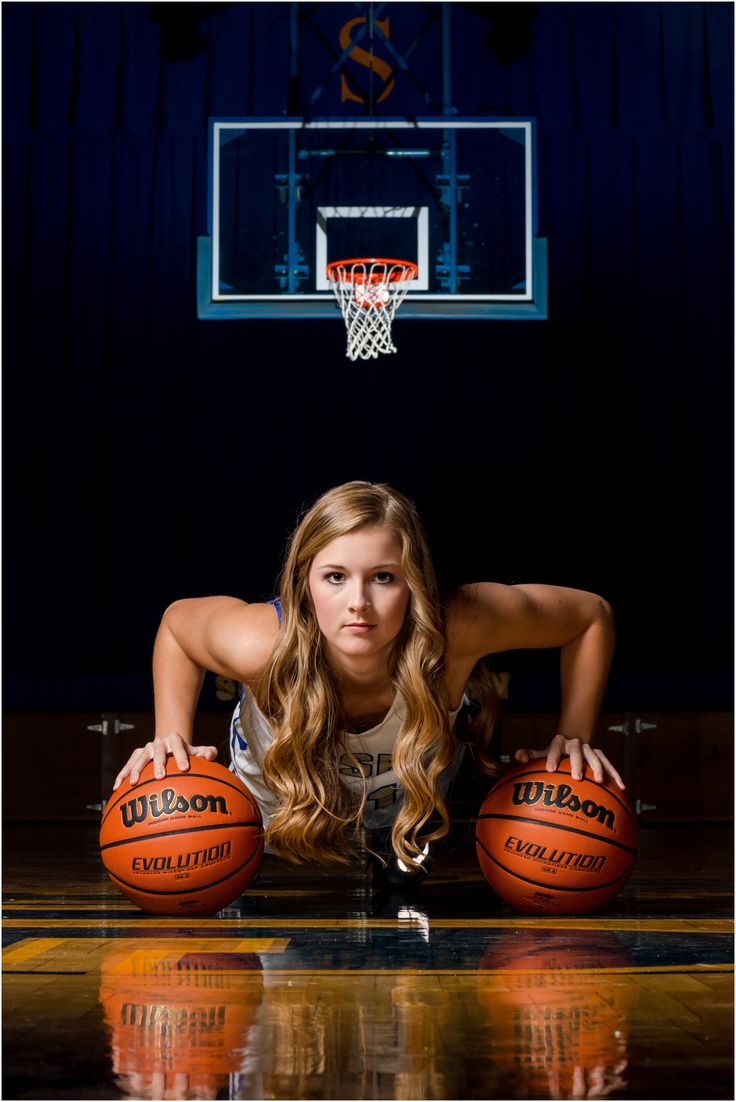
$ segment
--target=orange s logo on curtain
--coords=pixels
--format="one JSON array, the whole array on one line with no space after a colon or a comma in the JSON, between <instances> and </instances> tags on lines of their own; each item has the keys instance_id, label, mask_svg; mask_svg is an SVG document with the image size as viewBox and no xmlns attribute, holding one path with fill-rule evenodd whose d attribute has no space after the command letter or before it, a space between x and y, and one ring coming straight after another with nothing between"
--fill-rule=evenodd
<instances>
[{"instance_id":1,"label":"orange s logo on curtain","mask_svg":"<svg viewBox=\"0 0 736 1102\"><path fill-rule=\"evenodd\" d=\"M390 94L394 86L393 69L387 62L359 46L355 46L351 49L349 57L378 75L381 81L382 91L376 100L378 104ZM340 31L339 42L340 46L343 51L351 44L351 32L357 25L366 23L366 17L358 17L347 22ZM341 103L350 100L360 103L366 103L365 97L351 91L345 76L341 74ZM387 38L389 38L389 18L382 20L376 20L376 24Z\"/></svg>"}]
</instances>

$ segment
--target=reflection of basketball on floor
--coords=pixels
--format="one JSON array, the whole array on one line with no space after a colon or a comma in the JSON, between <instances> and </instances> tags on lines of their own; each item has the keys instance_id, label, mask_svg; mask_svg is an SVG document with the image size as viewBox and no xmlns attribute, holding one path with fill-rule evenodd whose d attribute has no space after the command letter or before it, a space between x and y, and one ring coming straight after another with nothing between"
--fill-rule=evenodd
<instances>
[{"instance_id":1,"label":"reflection of basketball on floor","mask_svg":"<svg viewBox=\"0 0 736 1102\"><path fill-rule=\"evenodd\" d=\"M155 780L151 762L145 767L135 787L126 781L107 804L101 826L100 840L102 860L113 882L128 899L147 912L158 914L209 914L229 904L251 883L259 869L263 852L262 820L257 804L242 782L221 765L193 757L188 771L181 771L169 758L166 778Z\"/></svg>"},{"instance_id":2,"label":"reflection of basketball on floor","mask_svg":"<svg viewBox=\"0 0 736 1102\"><path fill-rule=\"evenodd\" d=\"M574 914L597 910L616 896L631 873L638 849L638 826L630 802L614 783L596 784L587 765L582 781L571 779L569 759L563 759L556 773L548 773L543 760L515 765L496 782L480 809L476 831L477 853L481 869L492 888L516 910L529 913Z\"/></svg>"},{"instance_id":3,"label":"reflection of basketball on floor","mask_svg":"<svg viewBox=\"0 0 736 1102\"><path fill-rule=\"evenodd\" d=\"M186 938L180 941L139 942L136 948L127 939L122 946L113 944L102 962L99 998L107 1028L114 1073L128 1098L212 1098L228 1096L229 1077L239 1072L250 1032L263 996L262 965L256 953L218 953L216 944L202 952L194 944L189 952Z\"/></svg>"},{"instance_id":4,"label":"reflection of basketball on floor","mask_svg":"<svg viewBox=\"0 0 736 1102\"><path fill-rule=\"evenodd\" d=\"M602 1097L625 1086L622 1076L627 1064L628 1018L640 995L637 979L629 973L632 963L630 954L615 934L605 931L564 931L537 929L496 936L479 963L477 992L480 1005L484 1008L498 1061L514 1072L514 1097Z\"/></svg>"}]
</instances>

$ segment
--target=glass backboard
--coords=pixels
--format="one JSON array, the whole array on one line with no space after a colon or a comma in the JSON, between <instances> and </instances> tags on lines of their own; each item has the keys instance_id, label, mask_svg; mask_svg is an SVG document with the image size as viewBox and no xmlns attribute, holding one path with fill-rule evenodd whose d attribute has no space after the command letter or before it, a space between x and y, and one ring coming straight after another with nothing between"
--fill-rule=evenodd
<instances>
[{"instance_id":1,"label":"glass backboard","mask_svg":"<svg viewBox=\"0 0 736 1102\"><path fill-rule=\"evenodd\" d=\"M260 119L210 120L209 238L199 239L199 313L200 317L338 316L326 272L328 262L355 257L395 257L418 265L401 310L402 317L546 317L546 242L536 236L535 127L532 119L461 119L443 116L434 118Z\"/></svg>"}]
</instances>

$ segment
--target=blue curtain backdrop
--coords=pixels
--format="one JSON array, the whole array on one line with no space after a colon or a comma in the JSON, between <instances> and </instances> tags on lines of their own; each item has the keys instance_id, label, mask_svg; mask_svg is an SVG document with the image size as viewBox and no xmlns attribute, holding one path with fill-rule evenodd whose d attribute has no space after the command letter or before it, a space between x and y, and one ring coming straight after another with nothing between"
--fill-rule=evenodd
<instances>
[{"instance_id":1,"label":"blue curtain backdrop","mask_svg":"<svg viewBox=\"0 0 736 1102\"><path fill-rule=\"evenodd\" d=\"M176 597L224 591L257 600L272 592L286 536L303 504L331 485L352 478L387 479L413 496L424 514L442 580L544 580L595 589L613 601L619 620L619 648L608 704L615 708L726 708L730 700L733 9L730 3L452 3L452 102L459 114L532 115L538 119L540 234L549 238L550 318L545 322L396 322L400 354L357 368L345 361L343 324L333 321L197 321L195 303L195 241L206 230L207 118L213 115L362 114L360 103L341 104L339 75L329 75L339 27L357 14L355 4L299 4L301 69L289 68L290 4L7 3L3 5L5 529L5 708L146 708L149 655L160 613ZM413 59L384 112L436 113L442 98L438 4L389 4L393 41ZM538 671L535 692L517 706L555 707L545 690L548 655L515 659L520 673Z\"/></svg>"}]
</instances>

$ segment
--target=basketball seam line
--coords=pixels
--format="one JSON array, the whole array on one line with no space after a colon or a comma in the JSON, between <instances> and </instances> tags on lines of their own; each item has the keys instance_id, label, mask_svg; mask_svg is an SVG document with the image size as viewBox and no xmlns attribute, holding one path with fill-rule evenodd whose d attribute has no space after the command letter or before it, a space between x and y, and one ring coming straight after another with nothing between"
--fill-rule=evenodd
<instances>
[{"instance_id":1,"label":"basketball seam line","mask_svg":"<svg viewBox=\"0 0 736 1102\"><path fill-rule=\"evenodd\" d=\"M478 820L495 819L526 823L532 825L575 833L599 842L622 849L634 856L638 856L638 850L618 841L561 823L505 814L488 812L479 815Z\"/></svg>"},{"instance_id":2,"label":"basketball seam line","mask_svg":"<svg viewBox=\"0 0 736 1102\"><path fill-rule=\"evenodd\" d=\"M236 875L244 869L253 859L259 851L258 845L246 861L236 869L219 879L203 885L197 888L193 887L178 889L164 889L144 888L128 882L108 869L108 875L114 880L128 888L143 895L161 895L165 896L184 895L191 895L201 892L206 892Z\"/></svg>"},{"instance_id":3,"label":"basketball seam line","mask_svg":"<svg viewBox=\"0 0 736 1102\"><path fill-rule=\"evenodd\" d=\"M588 886L564 886L531 879L505 866L488 851L481 841L477 840L477 844L495 865L514 879L521 880L537 888L548 889L549 892L571 892L576 893L605 890L628 878L631 868L613 880L605 883Z\"/></svg>"},{"instance_id":4,"label":"basketball seam line","mask_svg":"<svg viewBox=\"0 0 736 1102\"><path fill-rule=\"evenodd\" d=\"M203 831L222 830L243 827L261 827L261 822L253 820L254 821L241 821L216 824L204 824L197 826L186 827L178 830L171 830L136 836L105 843L100 846L100 851L103 852L107 849L137 842L149 842L155 839Z\"/></svg>"},{"instance_id":5,"label":"basketball seam line","mask_svg":"<svg viewBox=\"0 0 736 1102\"><path fill-rule=\"evenodd\" d=\"M135 798L135 793L140 789L152 784L161 783L167 779L172 781L176 778L196 778L210 781L232 789L241 797L253 805L253 799L249 792L226 780L207 774L194 773L189 771L184 771L162 778L155 778L138 783L134 786L130 786L129 791L119 793L118 798L106 807L101 823L103 825L111 811L119 804L124 796Z\"/></svg>"}]
</instances>

